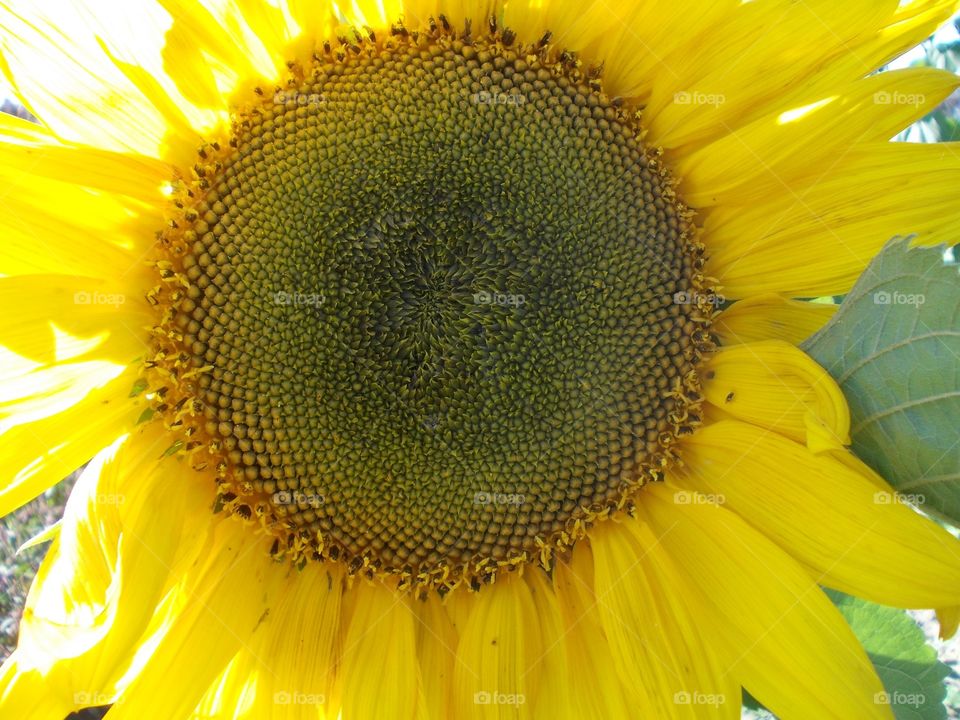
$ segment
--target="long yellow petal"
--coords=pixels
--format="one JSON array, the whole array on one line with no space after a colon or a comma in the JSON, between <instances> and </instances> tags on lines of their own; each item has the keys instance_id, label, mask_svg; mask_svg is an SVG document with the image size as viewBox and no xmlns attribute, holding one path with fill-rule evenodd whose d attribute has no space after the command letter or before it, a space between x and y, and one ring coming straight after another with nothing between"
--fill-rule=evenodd
<instances>
[{"instance_id":1,"label":"long yellow petal","mask_svg":"<svg viewBox=\"0 0 960 720\"><path fill-rule=\"evenodd\" d=\"M937 106L960 86L960 78L951 73L928 68L913 68L882 73L839 88L831 88L828 95L785 111L779 109L695 152L685 154L676 162L675 170L684 180L682 190L685 201L698 208L721 204L743 205L795 190L794 183L808 175L811 167L829 169L835 162L838 154L859 143L886 141Z\"/></svg>"},{"instance_id":2,"label":"long yellow petal","mask_svg":"<svg viewBox=\"0 0 960 720\"><path fill-rule=\"evenodd\" d=\"M214 526L211 540L203 548L200 560L165 597L147 635L139 641L137 653L129 671L118 683L123 702L115 705L111 711L120 720L148 717L185 717L194 709L215 678L253 634L277 601L281 586L290 581L288 568L271 562L268 554L269 544L251 535L250 529L235 520L225 519ZM168 691L173 681L177 692Z\"/></svg>"},{"instance_id":3,"label":"long yellow petal","mask_svg":"<svg viewBox=\"0 0 960 720\"><path fill-rule=\"evenodd\" d=\"M547 32L551 32L551 41L560 47L590 56L608 50L611 38L618 34L642 3L637 0L629 0L613 5L597 1L580 4L559 2L521 2L507 3L503 15L503 24L515 32L523 42L534 43L540 40Z\"/></svg>"},{"instance_id":4,"label":"long yellow petal","mask_svg":"<svg viewBox=\"0 0 960 720\"><path fill-rule=\"evenodd\" d=\"M904 607L945 607L960 604L960 541L904 503L890 489L884 490L869 476L873 473L850 455L844 463L827 453L815 455L803 446L773 432L740 422L726 421L704 427L684 442L685 468L676 472L676 481L680 486L711 494L802 563L818 582L879 603Z\"/></svg>"},{"instance_id":5,"label":"long yellow petal","mask_svg":"<svg viewBox=\"0 0 960 720\"><path fill-rule=\"evenodd\" d=\"M688 55L666 59L665 68L678 76L676 80L665 72L659 72L648 106L650 134L658 145L669 148L700 146L739 129L755 118L776 109L790 89L810 82L825 63L835 56L849 55L849 46L873 35L892 14L897 4L894 0L854 0L840 4L829 0L815 0L802 3L772 2L740 4L730 15L726 26L714 28L711 36L698 38L701 46L694 46L689 35L682 34ZM866 75L873 69L866 63L859 75Z\"/></svg>"},{"instance_id":6,"label":"long yellow petal","mask_svg":"<svg viewBox=\"0 0 960 720\"><path fill-rule=\"evenodd\" d=\"M600 49L600 57L604 62L604 85L612 96L647 98L657 83L667 83L674 93L687 89L691 78L704 71L710 61L700 63L700 54L689 53L687 45L707 44L713 52L717 46L715 32L723 26L725 37L741 42L744 36L733 28L743 17L736 14L739 3L735 0L718 0L709 4L697 0L679 0L669 3L637 2L603 5L617 21L619 31L613 33Z\"/></svg>"},{"instance_id":7,"label":"long yellow petal","mask_svg":"<svg viewBox=\"0 0 960 720\"><path fill-rule=\"evenodd\" d=\"M116 683L133 658L139 637L146 631L167 588L180 581L176 569L194 562L212 520L213 483L184 482L184 465L171 458L158 463L166 439L158 426L104 450L86 469L71 493L59 532L41 566L28 597L20 631L20 648L7 664L16 667L17 675L9 674L11 685L4 684L0 712L5 717L51 717L31 714L36 697L29 688L32 675L44 677L45 696L55 700L69 712L85 706L106 704L116 699Z\"/></svg>"},{"instance_id":8,"label":"long yellow petal","mask_svg":"<svg viewBox=\"0 0 960 720\"><path fill-rule=\"evenodd\" d=\"M960 212L954 189L960 180L960 144L912 145L903 142L859 145L823 176L811 176L807 188L755 206L718 208L705 219L703 236L709 255L707 270L724 287L723 294L738 298L770 291L796 297L815 297L846 293L872 258L893 235L916 235L918 243L929 244L952 241Z\"/></svg>"},{"instance_id":9,"label":"long yellow petal","mask_svg":"<svg viewBox=\"0 0 960 720\"><path fill-rule=\"evenodd\" d=\"M138 272L131 281L104 280L97 277L78 277L62 275L31 275L0 278L0 302L4 308L18 308L18 312L5 312L0 318L0 346L29 360L45 365L68 361L102 360L124 365L143 355L147 344L148 332L147 326L151 318L141 285L137 287ZM73 337L90 343L78 343ZM84 353L77 352L82 345Z\"/></svg>"},{"instance_id":10,"label":"long yellow petal","mask_svg":"<svg viewBox=\"0 0 960 720\"><path fill-rule=\"evenodd\" d=\"M798 345L819 330L835 313L838 306L789 299L777 294L763 294L749 297L732 304L716 317L713 329L718 336L722 345L734 345L742 343L776 339Z\"/></svg>"},{"instance_id":11,"label":"long yellow petal","mask_svg":"<svg viewBox=\"0 0 960 720\"><path fill-rule=\"evenodd\" d=\"M847 623L805 570L784 552L734 513L713 503L675 504L672 489L664 484L646 487L639 508L639 519L648 522L657 540L686 578L686 602L703 626L719 633L724 642L718 643L725 667L747 690L782 720L872 718L893 720L889 706L875 701L884 690L871 664Z\"/></svg>"},{"instance_id":12,"label":"long yellow petal","mask_svg":"<svg viewBox=\"0 0 960 720\"><path fill-rule=\"evenodd\" d=\"M127 396L138 375L136 368L130 368L102 387L93 389L80 401L68 408L48 417L11 427L0 434L0 448L5 459L5 466L12 474L0 489L0 513L6 514L26 503L70 474L102 449L130 431L140 411Z\"/></svg>"},{"instance_id":13,"label":"long yellow petal","mask_svg":"<svg viewBox=\"0 0 960 720\"><path fill-rule=\"evenodd\" d=\"M437 719L454 716L452 701L452 687L458 637L445 604L436 593L429 593L427 597L414 603L414 608L418 621L416 625L417 649L422 675L425 708L429 717Z\"/></svg>"},{"instance_id":14,"label":"long yellow petal","mask_svg":"<svg viewBox=\"0 0 960 720\"><path fill-rule=\"evenodd\" d=\"M22 173L10 180L5 187L4 212L0 219L4 242L0 247L0 275L59 274L81 277L108 278L114 285L131 273L139 274L147 247L163 220L158 208L143 202L40 176Z\"/></svg>"},{"instance_id":15,"label":"long yellow petal","mask_svg":"<svg viewBox=\"0 0 960 720\"><path fill-rule=\"evenodd\" d=\"M65 2L28 5L6 1L0 4L0 47L3 51L0 64L9 81L28 108L61 138L101 148L160 157L168 125L165 117L113 64L99 45L97 37L111 36L111 40L150 47L163 39L157 28L163 27L163 18L145 3L138 3L139 16L136 22L123 25L132 15L106 12L96 21L81 7ZM100 30L78 32L78 28L95 28ZM109 121L104 117L108 108Z\"/></svg>"},{"instance_id":16,"label":"long yellow petal","mask_svg":"<svg viewBox=\"0 0 960 720\"><path fill-rule=\"evenodd\" d=\"M11 187L26 185L25 177L36 176L129 197L152 204L162 200L161 186L172 178L172 170L170 166L155 159L127 153L118 153L88 147L65 145L35 124L10 115L0 114L0 177L6 182L5 199Z\"/></svg>"},{"instance_id":17,"label":"long yellow petal","mask_svg":"<svg viewBox=\"0 0 960 720\"><path fill-rule=\"evenodd\" d=\"M291 578L277 604L257 628L249 643L244 645L195 713L196 717L221 717L228 714L238 720L257 720L268 717L272 720L317 720L318 713L325 713L330 696L337 658L336 642L340 629L341 598L344 588L342 567L317 563L308 565Z\"/></svg>"},{"instance_id":18,"label":"long yellow petal","mask_svg":"<svg viewBox=\"0 0 960 720\"><path fill-rule=\"evenodd\" d=\"M409 607L410 597L399 594L379 583L358 582L348 593L353 595L355 605L344 642L342 663L343 683L342 720L377 720L384 717L391 717L400 720L414 720L420 693L419 666L417 662L413 610Z\"/></svg>"},{"instance_id":19,"label":"long yellow petal","mask_svg":"<svg viewBox=\"0 0 960 720\"><path fill-rule=\"evenodd\" d=\"M739 718L739 684L724 676L717 655L717 639L688 608L678 587L677 571L651 531L629 518L621 522L603 522L592 529L590 539L595 565L595 589L600 618L612 652L612 660L622 684L641 706L648 703L656 718Z\"/></svg>"},{"instance_id":20,"label":"long yellow petal","mask_svg":"<svg viewBox=\"0 0 960 720\"><path fill-rule=\"evenodd\" d=\"M627 720L637 715L639 708L630 705L625 690L633 684L624 686L615 668L611 651L601 623L595 591L593 560L589 543L580 543L575 547L569 560L557 564L554 573L556 591L566 626L569 630L567 641L569 655L574 663L569 678L572 715L582 718L609 718L613 720ZM642 707L648 715L650 710L648 704Z\"/></svg>"},{"instance_id":21,"label":"long yellow petal","mask_svg":"<svg viewBox=\"0 0 960 720\"><path fill-rule=\"evenodd\" d=\"M559 600L550 579L540 568L534 567L522 575L529 587L540 626L543 651L535 666L528 669L527 673L537 673L540 677L540 687L537 697L530 699L535 705L536 716L562 719L579 717L572 712L568 679L574 670L576 659L571 655L568 642L569 632L562 619Z\"/></svg>"},{"instance_id":22,"label":"long yellow petal","mask_svg":"<svg viewBox=\"0 0 960 720\"><path fill-rule=\"evenodd\" d=\"M541 669L539 665L544 649L540 625L529 587L523 578L512 575L500 579L472 597L470 615L460 636L455 669L454 704L466 718L480 720L516 718L535 718L535 701L539 694Z\"/></svg>"}]
</instances>

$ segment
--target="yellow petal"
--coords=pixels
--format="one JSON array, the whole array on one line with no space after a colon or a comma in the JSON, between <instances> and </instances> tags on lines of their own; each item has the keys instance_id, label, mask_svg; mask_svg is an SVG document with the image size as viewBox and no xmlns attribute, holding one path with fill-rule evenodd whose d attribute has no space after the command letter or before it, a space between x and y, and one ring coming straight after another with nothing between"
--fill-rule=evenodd
<instances>
[{"instance_id":1,"label":"yellow petal","mask_svg":"<svg viewBox=\"0 0 960 720\"><path fill-rule=\"evenodd\" d=\"M734 418L776 431L798 442L807 442L809 433L808 414L812 414L831 438L835 448L849 443L850 418L846 401L840 388L827 372L801 350L783 341L771 340L724 348L709 358L703 369L705 399Z\"/></svg>"},{"instance_id":2,"label":"yellow petal","mask_svg":"<svg viewBox=\"0 0 960 720\"><path fill-rule=\"evenodd\" d=\"M875 255L893 235L916 235L918 243L929 244L952 241L960 213L960 206L953 191L960 179L960 144L915 145L904 143L866 144L852 150L823 176L819 169L804 190L786 194L774 201L746 207L719 207L705 219L703 238L709 253L707 272L723 286L724 294L736 299L769 291L797 297L815 297L846 293Z\"/></svg>"},{"instance_id":3,"label":"yellow petal","mask_svg":"<svg viewBox=\"0 0 960 720\"><path fill-rule=\"evenodd\" d=\"M240 650L226 666L201 699L197 706L189 716L189 720L211 720L222 717L241 718L248 714L258 698L255 670L257 661L250 653Z\"/></svg>"},{"instance_id":4,"label":"yellow petal","mask_svg":"<svg viewBox=\"0 0 960 720\"><path fill-rule=\"evenodd\" d=\"M564 624L557 595L547 574L537 566L524 571L523 578L529 586L540 627L543 652L535 668L530 668L527 672L539 674L541 679L537 696L530 699L537 716L555 718L578 717L571 712L569 678L573 671L575 659L570 653L568 645L569 630Z\"/></svg>"},{"instance_id":5,"label":"yellow petal","mask_svg":"<svg viewBox=\"0 0 960 720\"><path fill-rule=\"evenodd\" d=\"M124 366L100 360L91 360L76 362L64 362L16 375L0 382L0 432L12 427L44 419L64 411L82 401L91 391L108 385L124 371ZM115 386L118 396L125 390Z\"/></svg>"},{"instance_id":6,"label":"yellow petal","mask_svg":"<svg viewBox=\"0 0 960 720\"><path fill-rule=\"evenodd\" d=\"M475 34L479 32L479 28L485 27L490 16L502 17L504 1L500 0L405 0L403 4L404 23L410 28L425 26L429 18L438 18L442 14L454 28L461 30L465 27L465 23L470 19Z\"/></svg>"},{"instance_id":7,"label":"yellow petal","mask_svg":"<svg viewBox=\"0 0 960 720\"><path fill-rule=\"evenodd\" d=\"M600 49L600 57L604 62L604 86L612 96L647 97L658 82L667 82L675 93L684 90L689 78L709 66L709 61L701 63L698 54L690 53L688 45L717 42L712 34L722 25L724 36L741 35L733 29L743 17L737 14L738 3L734 0L720 0L706 4L698 0L679 0L669 3L634 2L603 5L617 21L619 32L613 32Z\"/></svg>"},{"instance_id":8,"label":"yellow petal","mask_svg":"<svg viewBox=\"0 0 960 720\"><path fill-rule=\"evenodd\" d=\"M29 185L28 177L36 176L134 198L155 204L162 199L161 186L172 177L172 169L165 163L142 156L107 151L94 148L65 145L35 124L10 115L0 114L0 177L14 187Z\"/></svg>"},{"instance_id":9,"label":"yellow petal","mask_svg":"<svg viewBox=\"0 0 960 720\"><path fill-rule=\"evenodd\" d=\"M387 28L393 23L400 19L403 14L404 4L398 0L344 0L338 4L346 19L347 23L359 27L365 26L376 30Z\"/></svg>"},{"instance_id":10,"label":"yellow petal","mask_svg":"<svg viewBox=\"0 0 960 720\"><path fill-rule=\"evenodd\" d=\"M126 278L142 276L144 253L156 230L162 226L163 220L157 209L143 202L40 176L22 173L6 184L4 198L5 212L0 218L0 224L5 240L0 247L0 275L55 274L108 279L115 285Z\"/></svg>"},{"instance_id":11,"label":"yellow petal","mask_svg":"<svg viewBox=\"0 0 960 720\"><path fill-rule=\"evenodd\" d=\"M779 109L695 152L682 154L675 164L676 171L684 180L682 192L685 201L695 207L725 204L743 205L794 190L794 182L809 175L811 168L829 169L835 162L839 147L845 151L854 144L888 140L933 109L960 86L960 78L951 73L927 68L912 68L878 74L842 87L831 87L829 94L785 111Z\"/></svg>"},{"instance_id":12,"label":"yellow petal","mask_svg":"<svg viewBox=\"0 0 960 720\"><path fill-rule=\"evenodd\" d=\"M684 469L675 472L678 485L711 494L806 566L817 582L879 603L904 607L946 607L960 603L960 542L935 523L917 513L889 489L884 491L870 477L871 471L850 455L844 463L829 453L814 455L808 449L778 434L736 421L724 421L700 429L683 442Z\"/></svg>"},{"instance_id":13,"label":"yellow petal","mask_svg":"<svg viewBox=\"0 0 960 720\"><path fill-rule=\"evenodd\" d=\"M906 0L898 5L895 13L884 25L878 34L856 50L863 57L869 57L874 68L881 67L919 44L931 35L957 11L956 0Z\"/></svg>"},{"instance_id":14,"label":"yellow petal","mask_svg":"<svg viewBox=\"0 0 960 720\"><path fill-rule=\"evenodd\" d=\"M342 566L311 563L290 578L277 604L260 624L250 641L243 646L221 677L213 685L195 712L196 717L217 717L228 715L239 720L255 720L268 717L274 720L315 720L326 708L331 692L338 649L336 643L340 628L341 597L344 589Z\"/></svg>"},{"instance_id":15,"label":"yellow petal","mask_svg":"<svg viewBox=\"0 0 960 720\"><path fill-rule=\"evenodd\" d=\"M239 8L245 22L269 52L275 56L275 62L280 68L287 59L283 55L283 51L300 29L293 21L293 16L287 12L286 2L275 0L234 0L235 5ZM321 8L326 3L318 2Z\"/></svg>"},{"instance_id":16,"label":"yellow petal","mask_svg":"<svg viewBox=\"0 0 960 720\"><path fill-rule=\"evenodd\" d=\"M227 1L157 0L173 19L162 52L163 70L183 95L200 107L209 108L219 114L227 110L227 101L237 90L253 83L254 78L275 80L285 58L279 57L284 44L267 48L265 43L287 38L300 31L322 31L329 28L330 7L328 3L310 2L307 9L301 1L288 14L277 8L245 3ZM300 59L307 59L315 47L311 39L299 54ZM262 37L250 26L251 22L262 23ZM308 21L304 16L308 12L316 18L315 22Z\"/></svg>"},{"instance_id":17,"label":"yellow petal","mask_svg":"<svg viewBox=\"0 0 960 720\"><path fill-rule=\"evenodd\" d=\"M73 710L74 703L64 699L61 695L52 693L47 679L38 670L24 670L19 667L18 662L19 653L15 650L6 660L0 670L0 707L11 717L15 717L21 720L47 720L51 718L67 717Z\"/></svg>"},{"instance_id":18,"label":"yellow petal","mask_svg":"<svg viewBox=\"0 0 960 720\"><path fill-rule=\"evenodd\" d=\"M116 699L116 681L129 666L141 634L146 631L167 588L179 581L175 567L193 562L212 519L209 509L213 499L213 482L183 484L184 466L173 459L157 462L165 438L162 428L156 427L107 448L87 467L72 491L59 532L39 570L27 600L20 631L20 649L7 664L15 663L18 674L10 673L10 684L3 686L0 714L6 717L30 717L19 710L33 705L37 699L30 691L31 676L43 676L46 696L55 699L69 712L85 706L106 704Z\"/></svg>"},{"instance_id":19,"label":"yellow petal","mask_svg":"<svg viewBox=\"0 0 960 720\"><path fill-rule=\"evenodd\" d=\"M711 35L699 37L683 34L687 57L666 58L666 72L659 72L648 106L650 133L661 147L698 146L739 129L751 120L768 112L782 102L786 90L809 82L829 59L850 54L849 46L873 35L896 8L894 0L854 0L840 4L829 0L817 0L802 3L772 2L740 4ZM859 74L864 75L875 69L867 66Z\"/></svg>"},{"instance_id":20,"label":"yellow petal","mask_svg":"<svg viewBox=\"0 0 960 720\"><path fill-rule=\"evenodd\" d=\"M232 519L224 519L214 525L211 540L204 545L199 561L185 572L180 583L171 589L159 607L151 629L138 643L138 649L130 670L117 684L124 701L115 705L110 712L121 720L148 717L184 717L194 709L213 681L276 605L281 587L290 580L288 567L272 563L268 555L269 543L252 535L249 528ZM168 691L173 684L177 692Z\"/></svg>"},{"instance_id":21,"label":"yellow petal","mask_svg":"<svg viewBox=\"0 0 960 720\"><path fill-rule=\"evenodd\" d=\"M418 621L416 625L417 649L421 670L426 710L429 717L436 719L453 716L452 702L452 689L457 642L458 638L443 601L434 593L429 593L425 599L415 602L414 607Z\"/></svg>"},{"instance_id":22,"label":"yellow petal","mask_svg":"<svg viewBox=\"0 0 960 720\"><path fill-rule=\"evenodd\" d=\"M823 327L836 311L838 306L834 305L792 300L776 294L763 294L749 297L734 303L717 316L713 329L720 339L721 345L734 345L742 343L776 339L798 345Z\"/></svg>"},{"instance_id":23,"label":"yellow petal","mask_svg":"<svg viewBox=\"0 0 960 720\"><path fill-rule=\"evenodd\" d=\"M712 503L677 504L673 500L673 487L657 484L645 487L638 517L648 523L664 552L683 570L685 603L703 626L721 634L724 666L748 691L782 720L894 718L889 706L875 701L884 690L866 654L847 623L805 570L784 552L730 510Z\"/></svg>"},{"instance_id":24,"label":"yellow petal","mask_svg":"<svg viewBox=\"0 0 960 720\"><path fill-rule=\"evenodd\" d=\"M127 396L138 375L137 368L129 368L103 387L91 389L84 398L68 408L44 418L11 427L0 434L0 445L8 478L0 489L0 514L6 514L21 506L64 478L131 429L139 411Z\"/></svg>"},{"instance_id":25,"label":"yellow petal","mask_svg":"<svg viewBox=\"0 0 960 720\"><path fill-rule=\"evenodd\" d=\"M613 720L628 720L637 714L636 706L631 707L626 696L624 687L615 668L609 645L602 627L594 586L594 571L591 550L588 543L579 543L575 548L569 561L558 563L555 569L555 585L565 624L569 631L567 642L569 655L573 664L569 679L572 716L583 718L609 718ZM644 705L645 712L649 712L649 705Z\"/></svg>"},{"instance_id":26,"label":"yellow petal","mask_svg":"<svg viewBox=\"0 0 960 720\"><path fill-rule=\"evenodd\" d=\"M303 34L317 39L326 35L335 21L335 17L332 5L325 3L318 3L313 0L287 0L287 6L291 15Z\"/></svg>"},{"instance_id":27,"label":"yellow petal","mask_svg":"<svg viewBox=\"0 0 960 720\"><path fill-rule=\"evenodd\" d=\"M739 684L724 674L716 654L717 639L702 619L692 614L679 588L677 570L649 529L628 517L624 522L603 522L592 529L590 539L595 565L595 589L600 618L610 645L612 663L625 687L638 704L652 708L651 718L737 718L740 714Z\"/></svg>"},{"instance_id":28,"label":"yellow petal","mask_svg":"<svg viewBox=\"0 0 960 720\"><path fill-rule=\"evenodd\" d=\"M97 38L109 34L116 40L132 44L156 45L162 38L163 19L156 6L138 3L138 14L103 13L97 21L85 9L68 2L52 2L41 5L5 2L0 5L2 68L24 104L59 137L101 148L160 157L168 124L162 113L118 70L103 52Z\"/></svg>"},{"instance_id":29,"label":"yellow petal","mask_svg":"<svg viewBox=\"0 0 960 720\"><path fill-rule=\"evenodd\" d=\"M948 608L941 608L937 609L937 615L940 626L939 634L940 640L947 640L955 635L960 624L960 606L953 606Z\"/></svg>"},{"instance_id":30,"label":"yellow petal","mask_svg":"<svg viewBox=\"0 0 960 720\"><path fill-rule=\"evenodd\" d=\"M5 313L0 319L0 345L10 351L42 365L48 365L69 360L103 360L125 365L143 354L147 345L148 331L146 327L152 317L143 295L143 286L138 287L122 282L62 275L25 275L0 278L0 301L6 307L21 307L17 313ZM89 342L85 344L74 342L75 337ZM83 353L77 352L82 344Z\"/></svg>"},{"instance_id":31,"label":"yellow petal","mask_svg":"<svg viewBox=\"0 0 960 720\"><path fill-rule=\"evenodd\" d=\"M359 582L347 593L353 596L355 604L344 642L342 665L343 683L342 720L377 720L384 717L411 720L415 717L419 694L419 668L416 655L414 621L409 597L395 592L380 583Z\"/></svg>"},{"instance_id":32,"label":"yellow petal","mask_svg":"<svg viewBox=\"0 0 960 720\"><path fill-rule=\"evenodd\" d=\"M544 650L540 625L529 587L523 579L509 574L472 596L470 614L460 636L455 667L454 704L463 714L464 718L482 720L514 718L534 718L534 700L538 695L542 669L539 664Z\"/></svg>"},{"instance_id":33,"label":"yellow petal","mask_svg":"<svg viewBox=\"0 0 960 720\"><path fill-rule=\"evenodd\" d=\"M612 6L598 1L582 4L558 2L529 2L507 3L503 15L503 24L515 32L523 42L532 43L540 41L547 32L551 32L551 41L564 49L581 53L586 57L596 53L608 52L611 37L618 34L641 3L636 0L628 0Z\"/></svg>"}]
</instances>

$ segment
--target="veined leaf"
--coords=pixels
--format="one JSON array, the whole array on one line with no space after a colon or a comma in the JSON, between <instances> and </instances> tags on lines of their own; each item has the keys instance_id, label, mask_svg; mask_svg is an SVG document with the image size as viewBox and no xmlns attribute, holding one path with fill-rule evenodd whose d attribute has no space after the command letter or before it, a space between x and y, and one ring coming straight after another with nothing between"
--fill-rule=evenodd
<instances>
[{"instance_id":1,"label":"veined leaf","mask_svg":"<svg viewBox=\"0 0 960 720\"><path fill-rule=\"evenodd\" d=\"M960 526L960 273L957 266L944 263L945 248L910 248L907 240L895 239L872 261L829 324L806 342L802 348L826 369L839 383L850 405L852 446L855 453L894 486L904 498Z\"/></svg>"},{"instance_id":2,"label":"veined leaf","mask_svg":"<svg viewBox=\"0 0 960 720\"><path fill-rule=\"evenodd\" d=\"M944 680L950 673L950 668L939 661L933 648L927 644L923 632L909 615L903 610L879 605L832 590L826 590L852 628L871 659L886 691L874 699L877 703L889 704L897 720L945 720L947 711L943 703L946 693Z\"/></svg>"}]
</instances>

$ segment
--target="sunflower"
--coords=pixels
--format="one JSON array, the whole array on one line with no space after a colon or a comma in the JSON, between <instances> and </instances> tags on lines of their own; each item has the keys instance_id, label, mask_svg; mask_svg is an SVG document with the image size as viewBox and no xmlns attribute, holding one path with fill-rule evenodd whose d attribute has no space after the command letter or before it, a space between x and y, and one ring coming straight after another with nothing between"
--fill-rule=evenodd
<instances>
[{"instance_id":1,"label":"sunflower","mask_svg":"<svg viewBox=\"0 0 960 720\"><path fill-rule=\"evenodd\" d=\"M960 86L956 76L928 69L872 72L931 33L953 10L953 1L629 0L623 3L354 1L347 6L300 0L139 0L106 9L80 3L2 4L3 70L40 125L3 115L4 242L0 250L3 484L0 511L9 513L87 462L58 525L36 539L52 543L27 600L18 647L0 671L0 715L55 720L86 706L112 705L108 718L611 718L738 717L742 687L783 718L892 718L873 666L821 585L900 608L960 607L960 545L947 532L902 504L875 501L891 487L849 451L849 411L838 385L796 345L828 321L833 308L799 299L843 293L892 234L941 243L959 220L957 148L887 142Z\"/></svg>"}]
</instances>

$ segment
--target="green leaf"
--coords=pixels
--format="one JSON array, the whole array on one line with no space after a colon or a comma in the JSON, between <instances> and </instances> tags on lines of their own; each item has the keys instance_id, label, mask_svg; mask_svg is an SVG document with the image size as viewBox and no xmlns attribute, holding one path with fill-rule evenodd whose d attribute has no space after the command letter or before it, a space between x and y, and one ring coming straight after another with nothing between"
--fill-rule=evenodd
<instances>
[{"instance_id":1,"label":"green leaf","mask_svg":"<svg viewBox=\"0 0 960 720\"><path fill-rule=\"evenodd\" d=\"M181 440L177 440L164 452L161 458L166 457L172 456L178 452L183 448L185 443Z\"/></svg>"},{"instance_id":2,"label":"green leaf","mask_svg":"<svg viewBox=\"0 0 960 720\"><path fill-rule=\"evenodd\" d=\"M944 720L947 716L943 702L946 695L944 680L951 672L949 667L940 662L934 649L927 644L923 632L913 619L903 610L879 605L832 590L826 591L853 629L875 667L886 691L875 700L890 705L897 720Z\"/></svg>"},{"instance_id":3,"label":"green leaf","mask_svg":"<svg viewBox=\"0 0 960 720\"><path fill-rule=\"evenodd\" d=\"M147 382L145 378L138 378L134 383L132 387L130 392L129 397L132 398L139 396L147 387Z\"/></svg>"},{"instance_id":4,"label":"green leaf","mask_svg":"<svg viewBox=\"0 0 960 720\"><path fill-rule=\"evenodd\" d=\"M757 718L770 718L775 717L768 710L745 689L742 689L742 707L747 708L752 711L752 717Z\"/></svg>"},{"instance_id":5,"label":"green leaf","mask_svg":"<svg viewBox=\"0 0 960 720\"><path fill-rule=\"evenodd\" d=\"M894 486L907 500L956 524L960 524L960 437L957 420L960 416L960 274L957 267L943 263L944 248L909 248L907 240L895 239L871 262L830 323L802 347L838 381L850 406L852 446L854 452ZM897 502L902 498L886 498L878 501Z\"/></svg>"}]
</instances>

